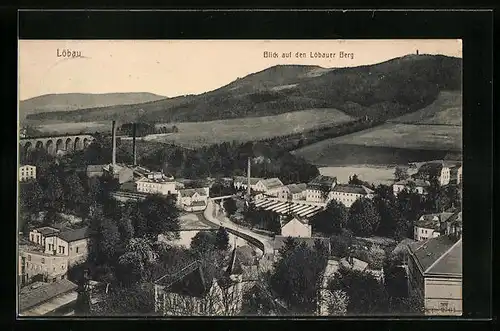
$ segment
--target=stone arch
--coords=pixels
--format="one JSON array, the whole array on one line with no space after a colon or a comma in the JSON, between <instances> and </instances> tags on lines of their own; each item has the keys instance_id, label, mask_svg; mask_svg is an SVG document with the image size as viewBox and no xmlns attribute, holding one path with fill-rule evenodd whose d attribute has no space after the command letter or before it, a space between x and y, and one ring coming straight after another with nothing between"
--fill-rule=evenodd
<instances>
[{"instance_id":1,"label":"stone arch","mask_svg":"<svg viewBox=\"0 0 500 331\"><path fill-rule=\"evenodd\" d=\"M55 147L53 142L50 138L46 143L46 150L48 154L52 155L56 154L55 153L54 147Z\"/></svg>"},{"instance_id":2,"label":"stone arch","mask_svg":"<svg viewBox=\"0 0 500 331\"><path fill-rule=\"evenodd\" d=\"M27 154L33 149L33 146L31 142L29 141L24 144L23 149L24 153Z\"/></svg>"},{"instance_id":3,"label":"stone arch","mask_svg":"<svg viewBox=\"0 0 500 331\"><path fill-rule=\"evenodd\" d=\"M83 141L83 147L86 148L87 148L90 143L89 139L88 138L84 138Z\"/></svg>"},{"instance_id":4,"label":"stone arch","mask_svg":"<svg viewBox=\"0 0 500 331\"><path fill-rule=\"evenodd\" d=\"M74 150L81 150L82 148L82 142L80 138L81 137L76 137L75 139L74 146Z\"/></svg>"},{"instance_id":5,"label":"stone arch","mask_svg":"<svg viewBox=\"0 0 500 331\"><path fill-rule=\"evenodd\" d=\"M37 141L35 147L37 150L42 150L44 146L43 147L43 142L41 141Z\"/></svg>"},{"instance_id":6,"label":"stone arch","mask_svg":"<svg viewBox=\"0 0 500 331\"><path fill-rule=\"evenodd\" d=\"M67 138L65 144L65 150L67 151L71 151L73 149L72 140L71 138Z\"/></svg>"},{"instance_id":7,"label":"stone arch","mask_svg":"<svg viewBox=\"0 0 500 331\"><path fill-rule=\"evenodd\" d=\"M58 139L56 142L56 152L57 152L63 149L63 141L62 139Z\"/></svg>"}]
</instances>

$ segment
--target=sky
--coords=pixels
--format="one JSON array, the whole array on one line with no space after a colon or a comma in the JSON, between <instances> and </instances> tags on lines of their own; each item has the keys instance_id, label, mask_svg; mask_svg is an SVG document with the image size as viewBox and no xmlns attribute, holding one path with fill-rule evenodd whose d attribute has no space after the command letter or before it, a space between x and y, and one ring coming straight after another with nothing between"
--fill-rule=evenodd
<instances>
[{"instance_id":1,"label":"sky","mask_svg":"<svg viewBox=\"0 0 500 331\"><path fill-rule=\"evenodd\" d=\"M55 93L101 93L124 92L149 92L168 97L190 94L197 94L216 89L229 83L240 77L280 64L316 65L327 68L338 67L349 67L377 63L409 54L414 54L418 50L420 54L439 54L457 57L462 57L462 40L447 40L113 40L19 40L19 99L24 100L41 95ZM80 51L82 57L68 58L61 57L63 50ZM315 53L336 53L333 58L310 57ZM264 52L277 53L279 58L264 57ZM301 58L296 57L297 52L304 53L305 57ZM340 59L340 52L351 55ZM291 58L282 58L283 53L291 54Z\"/></svg>"}]
</instances>

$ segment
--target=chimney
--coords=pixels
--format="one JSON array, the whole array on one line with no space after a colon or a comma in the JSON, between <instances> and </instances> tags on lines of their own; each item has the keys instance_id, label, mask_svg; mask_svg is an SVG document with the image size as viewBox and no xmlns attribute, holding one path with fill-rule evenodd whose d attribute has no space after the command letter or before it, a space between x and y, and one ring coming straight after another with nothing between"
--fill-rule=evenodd
<instances>
[{"instance_id":1,"label":"chimney","mask_svg":"<svg viewBox=\"0 0 500 331\"><path fill-rule=\"evenodd\" d=\"M135 166L137 165L136 158L136 123L133 123L132 134L133 135L132 139L133 147L132 145L133 151L133 165Z\"/></svg>"},{"instance_id":2,"label":"chimney","mask_svg":"<svg viewBox=\"0 0 500 331\"><path fill-rule=\"evenodd\" d=\"M116 122L114 119L112 122L112 164L114 170L116 163Z\"/></svg>"},{"instance_id":3,"label":"chimney","mask_svg":"<svg viewBox=\"0 0 500 331\"><path fill-rule=\"evenodd\" d=\"M251 175L251 161L250 157L248 157L247 164L247 193L250 198L251 194L251 186L250 188L251 179L250 181Z\"/></svg>"}]
</instances>

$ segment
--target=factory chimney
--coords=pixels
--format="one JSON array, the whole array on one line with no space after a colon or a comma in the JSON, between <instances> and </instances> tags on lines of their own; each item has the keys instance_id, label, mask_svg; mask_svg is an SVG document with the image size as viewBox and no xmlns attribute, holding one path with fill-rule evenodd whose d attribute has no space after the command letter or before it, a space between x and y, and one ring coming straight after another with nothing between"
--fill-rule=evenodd
<instances>
[{"instance_id":1,"label":"factory chimney","mask_svg":"<svg viewBox=\"0 0 500 331\"><path fill-rule=\"evenodd\" d=\"M136 123L133 123L132 132L133 137L132 138L133 142L132 140L133 146L132 145L133 150L133 165L135 166L137 165L136 158Z\"/></svg>"},{"instance_id":2,"label":"factory chimney","mask_svg":"<svg viewBox=\"0 0 500 331\"><path fill-rule=\"evenodd\" d=\"M114 119L112 122L112 162L113 172L116 166L116 122Z\"/></svg>"},{"instance_id":3,"label":"factory chimney","mask_svg":"<svg viewBox=\"0 0 500 331\"><path fill-rule=\"evenodd\" d=\"M250 181L251 175L251 161L250 157L248 157L247 162L247 193L249 198L251 195L251 179Z\"/></svg>"}]
</instances>

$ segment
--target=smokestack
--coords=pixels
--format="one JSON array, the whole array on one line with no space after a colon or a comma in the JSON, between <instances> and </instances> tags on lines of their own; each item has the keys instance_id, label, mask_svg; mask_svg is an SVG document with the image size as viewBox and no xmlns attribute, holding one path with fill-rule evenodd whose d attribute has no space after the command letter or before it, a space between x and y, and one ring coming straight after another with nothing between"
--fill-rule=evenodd
<instances>
[{"instance_id":1,"label":"smokestack","mask_svg":"<svg viewBox=\"0 0 500 331\"><path fill-rule=\"evenodd\" d=\"M112 164L114 170L116 163L116 122L114 119L112 122Z\"/></svg>"},{"instance_id":2,"label":"smokestack","mask_svg":"<svg viewBox=\"0 0 500 331\"><path fill-rule=\"evenodd\" d=\"M133 123L132 133L133 135L132 139L133 141L133 147L132 145L133 151L133 165L135 166L137 165L136 160L136 123Z\"/></svg>"},{"instance_id":3,"label":"smokestack","mask_svg":"<svg viewBox=\"0 0 500 331\"><path fill-rule=\"evenodd\" d=\"M247 193L250 198L251 195L250 179L251 177L251 161L250 157L248 157L247 162Z\"/></svg>"}]
</instances>

